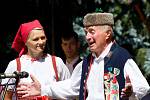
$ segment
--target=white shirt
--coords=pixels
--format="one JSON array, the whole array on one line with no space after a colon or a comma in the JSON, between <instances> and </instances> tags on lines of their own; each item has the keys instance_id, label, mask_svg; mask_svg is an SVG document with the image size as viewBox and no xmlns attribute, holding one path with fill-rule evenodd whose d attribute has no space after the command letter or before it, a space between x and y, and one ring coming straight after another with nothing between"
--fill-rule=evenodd
<instances>
[{"instance_id":1,"label":"white shirt","mask_svg":"<svg viewBox=\"0 0 150 100\"><path fill-rule=\"evenodd\" d=\"M48 53L44 60L43 58L42 60L42 58L36 61L31 61L31 58L29 58L25 55L22 55L20 59L21 65L21 71L25 71L29 73L30 74L34 75L39 81L41 84L42 85L46 86L47 85L48 85L54 81L56 81L56 78L52 62L51 54L50 56ZM66 80L64 79L70 78L70 73L67 67L63 62L61 58L57 57L55 57L56 61L56 65L58 73L59 80ZM17 70L16 60L12 60L14 61L11 61L8 65L7 69L6 69L5 73L12 73ZM20 82L30 82L32 81L30 77L26 78L22 78L21 77ZM2 82L3 84L8 82L8 80L9 79L3 79ZM15 79L11 79L9 82L10 83L14 83L15 81ZM9 86L8 89L12 89L15 87L13 86Z\"/></svg>"},{"instance_id":2,"label":"white shirt","mask_svg":"<svg viewBox=\"0 0 150 100\"><path fill-rule=\"evenodd\" d=\"M91 70L87 81L87 85L88 97L85 99L88 100L105 100L104 93L104 78L103 80L104 74L104 58L108 53L112 45L112 43L109 44L109 45L101 55L97 58L95 58L91 67ZM50 96L57 97L64 99L67 97L71 96L75 96L79 95L80 84L81 78L82 66L82 62L80 62L76 67L73 72L71 78L64 81L56 82L57 83L52 83L48 86L46 87L42 87L42 94L45 94ZM150 88L148 83L144 76L142 74L136 63L132 60L134 59L128 59L124 67L124 77L126 77L126 75L129 75L130 80L133 87L133 94L130 98L130 100L133 100L137 98L142 98L147 92Z\"/></svg>"},{"instance_id":3,"label":"white shirt","mask_svg":"<svg viewBox=\"0 0 150 100\"><path fill-rule=\"evenodd\" d=\"M73 58L73 61L69 63L66 61L66 65L68 68L70 72L71 75L74 69L74 64L78 61L79 57L78 55L74 60Z\"/></svg>"}]
</instances>

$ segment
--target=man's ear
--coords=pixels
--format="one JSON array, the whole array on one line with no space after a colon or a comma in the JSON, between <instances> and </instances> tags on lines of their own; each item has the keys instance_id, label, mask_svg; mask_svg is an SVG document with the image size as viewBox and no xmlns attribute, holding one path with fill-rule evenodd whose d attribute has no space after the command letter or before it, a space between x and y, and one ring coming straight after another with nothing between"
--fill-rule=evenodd
<instances>
[{"instance_id":1,"label":"man's ear","mask_svg":"<svg viewBox=\"0 0 150 100\"><path fill-rule=\"evenodd\" d=\"M106 39L109 39L112 35L111 29L110 31L109 29L106 33Z\"/></svg>"}]
</instances>

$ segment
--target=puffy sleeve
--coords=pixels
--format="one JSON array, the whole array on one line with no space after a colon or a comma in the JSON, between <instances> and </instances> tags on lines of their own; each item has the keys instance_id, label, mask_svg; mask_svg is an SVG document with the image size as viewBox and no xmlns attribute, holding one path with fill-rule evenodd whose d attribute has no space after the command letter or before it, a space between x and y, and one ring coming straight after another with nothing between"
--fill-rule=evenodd
<instances>
[{"instance_id":1,"label":"puffy sleeve","mask_svg":"<svg viewBox=\"0 0 150 100\"><path fill-rule=\"evenodd\" d=\"M56 63L58 74L59 80L64 80L70 78L70 74L69 70L65 64L64 64L63 60L59 57L55 57L56 59Z\"/></svg>"},{"instance_id":2,"label":"puffy sleeve","mask_svg":"<svg viewBox=\"0 0 150 100\"><path fill-rule=\"evenodd\" d=\"M80 83L81 78L82 66L82 62L80 62L75 68L72 74L71 78L64 80L65 81L54 82L51 84L47 86L43 86L41 89L41 93L42 95L46 95L50 96L54 98L58 98L65 99L73 96L77 96L79 95Z\"/></svg>"},{"instance_id":3,"label":"puffy sleeve","mask_svg":"<svg viewBox=\"0 0 150 100\"><path fill-rule=\"evenodd\" d=\"M7 84L8 86L7 90L13 90L14 88L16 79L14 78L4 78L6 79L2 79L2 83L5 87ZM12 74L15 70L16 72L16 61L14 60L10 62L9 63L4 73L7 74ZM10 85L11 83L13 85ZM8 84L9 84L9 85L8 85Z\"/></svg>"},{"instance_id":4,"label":"puffy sleeve","mask_svg":"<svg viewBox=\"0 0 150 100\"><path fill-rule=\"evenodd\" d=\"M125 65L124 70L125 74L124 74L125 76L123 77L126 77L126 75L129 75L129 79L130 78L133 89L133 95L129 98L132 98L131 100L135 100L133 98L137 98L140 99L147 94L147 93L150 88L150 87L146 79L143 75L136 63L132 60L134 59L128 59Z\"/></svg>"}]
</instances>

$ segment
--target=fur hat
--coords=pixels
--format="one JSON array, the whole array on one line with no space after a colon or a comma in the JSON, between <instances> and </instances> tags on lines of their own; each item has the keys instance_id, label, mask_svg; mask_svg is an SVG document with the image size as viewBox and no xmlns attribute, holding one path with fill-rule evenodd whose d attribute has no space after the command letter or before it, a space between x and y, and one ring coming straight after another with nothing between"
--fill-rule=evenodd
<instances>
[{"instance_id":1,"label":"fur hat","mask_svg":"<svg viewBox=\"0 0 150 100\"><path fill-rule=\"evenodd\" d=\"M114 21L113 14L111 13L88 13L88 14L84 16L83 23L85 27L91 26L102 25L114 25Z\"/></svg>"}]
</instances>

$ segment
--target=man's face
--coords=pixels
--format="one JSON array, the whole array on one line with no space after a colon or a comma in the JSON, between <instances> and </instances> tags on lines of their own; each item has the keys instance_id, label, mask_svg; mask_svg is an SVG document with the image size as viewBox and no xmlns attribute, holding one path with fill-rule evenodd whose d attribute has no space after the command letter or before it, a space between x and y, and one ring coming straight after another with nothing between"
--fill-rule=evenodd
<instances>
[{"instance_id":1,"label":"man's face","mask_svg":"<svg viewBox=\"0 0 150 100\"><path fill-rule=\"evenodd\" d=\"M69 58L73 58L77 56L78 55L79 43L73 38L71 38L67 40L64 40L63 38L61 39L62 41L61 45L66 57Z\"/></svg>"},{"instance_id":2,"label":"man's face","mask_svg":"<svg viewBox=\"0 0 150 100\"><path fill-rule=\"evenodd\" d=\"M107 32L107 28L104 26L89 26L91 27L86 27L85 29L86 35L86 39L88 43L91 53L92 52L96 53L96 54L98 57L105 48L107 39L108 39Z\"/></svg>"},{"instance_id":3,"label":"man's face","mask_svg":"<svg viewBox=\"0 0 150 100\"><path fill-rule=\"evenodd\" d=\"M47 39L43 30L41 29L33 29L29 34L28 38L26 42L26 45L28 49L28 53L31 55L37 55L42 54L45 48L46 42Z\"/></svg>"}]
</instances>

